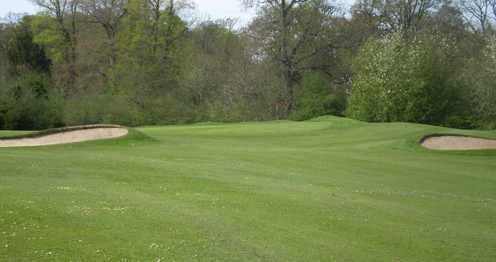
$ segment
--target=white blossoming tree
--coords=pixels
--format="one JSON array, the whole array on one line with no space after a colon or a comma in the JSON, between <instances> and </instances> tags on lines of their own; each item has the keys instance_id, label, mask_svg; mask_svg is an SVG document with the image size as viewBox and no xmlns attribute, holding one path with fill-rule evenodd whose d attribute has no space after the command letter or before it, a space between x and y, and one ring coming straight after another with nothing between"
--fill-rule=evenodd
<instances>
[{"instance_id":1,"label":"white blossoming tree","mask_svg":"<svg viewBox=\"0 0 496 262\"><path fill-rule=\"evenodd\" d=\"M496 39L492 38L487 41L488 42L480 57L472 57L465 66L463 73L457 79L458 84L464 86L467 93L465 97L469 101L470 109L468 116L467 116L469 124L466 128L487 129L496 129Z\"/></svg>"},{"instance_id":2,"label":"white blossoming tree","mask_svg":"<svg viewBox=\"0 0 496 262\"><path fill-rule=\"evenodd\" d=\"M353 68L355 74L351 81L352 87L348 101L348 107L345 113L348 117L371 122L409 122L435 124L443 124L444 119L449 115L456 101L456 91L452 80L454 72L454 56L457 50L452 40L448 37L444 37L436 32L427 32L414 36L405 35L404 31L396 30L382 38L369 40L359 51L354 63Z\"/></svg>"}]
</instances>

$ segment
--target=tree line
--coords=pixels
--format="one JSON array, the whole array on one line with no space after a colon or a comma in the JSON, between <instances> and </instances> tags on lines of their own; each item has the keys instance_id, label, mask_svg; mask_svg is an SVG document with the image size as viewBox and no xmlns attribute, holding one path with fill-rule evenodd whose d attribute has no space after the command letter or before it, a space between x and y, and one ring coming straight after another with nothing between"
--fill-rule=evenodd
<instances>
[{"instance_id":1,"label":"tree line","mask_svg":"<svg viewBox=\"0 0 496 262\"><path fill-rule=\"evenodd\" d=\"M246 25L239 27L235 18L213 20L196 16L194 3L183 0L29 0L43 10L34 15L8 14L0 22L0 129L36 130L71 125L111 123L129 126L179 124L211 121L218 122L267 121L279 119L304 120L323 115L344 116L369 122L388 122L401 121L471 129L496 129L496 12L494 0L358 0L349 8L336 2L325 0L241 0L243 7L256 11L256 16Z\"/></svg>"}]
</instances>

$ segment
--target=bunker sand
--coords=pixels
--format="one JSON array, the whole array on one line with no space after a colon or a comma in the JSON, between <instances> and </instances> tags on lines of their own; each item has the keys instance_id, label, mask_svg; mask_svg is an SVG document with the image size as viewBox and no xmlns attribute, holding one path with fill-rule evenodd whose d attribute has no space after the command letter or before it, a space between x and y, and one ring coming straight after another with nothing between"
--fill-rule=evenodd
<instances>
[{"instance_id":1,"label":"bunker sand","mask_svg":"<svg viewBox=\"0 0 496 262\"><path fill-rule=\"evenodd\" d=\"M438 150L468 150L491 149L496 149L496 140L463 136L443 135L428 135L421 140L421 145L426 148Z\"/></svg>"},{"instance_id":2,"label":"bunker sand","mask_svg":"<svg viewBox=\"0 0 496 262\"><path fill-rule=\"evenodd\" d=\"M117 125L89 125L83 126L70 127L52 130L43 133L25 137L0 139L0 147L20 147L39 146L61 144L79 142L93 140L113 138L124 136L128 133L127 129Z\"/></svg>"}]
</instances>

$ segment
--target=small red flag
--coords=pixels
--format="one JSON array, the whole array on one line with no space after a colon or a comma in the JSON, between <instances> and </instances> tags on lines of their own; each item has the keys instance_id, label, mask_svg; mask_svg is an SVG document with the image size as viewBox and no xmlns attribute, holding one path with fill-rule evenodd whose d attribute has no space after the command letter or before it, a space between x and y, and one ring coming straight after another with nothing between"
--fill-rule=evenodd
<instances>
[{"instance_id":1,"label":"small red flag","mask_svg":"<svg viewBox=\"0 0 496 262\"><path fill-rule=\"evenodd\" d=\"M276 107L280 106L278 105L280 104L276 103Z\"/></svg>"}]
</instances>

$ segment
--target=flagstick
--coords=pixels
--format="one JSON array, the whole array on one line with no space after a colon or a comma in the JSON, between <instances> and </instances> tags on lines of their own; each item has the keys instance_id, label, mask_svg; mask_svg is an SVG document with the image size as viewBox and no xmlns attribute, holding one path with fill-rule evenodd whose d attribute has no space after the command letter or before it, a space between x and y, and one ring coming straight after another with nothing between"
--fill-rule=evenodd
<instances>
[{"instance_id":1,"label":"flagstick","mask_svg":"<svg viewBox=\"0 0 496 262\"><path fill-rule=\"evenodd\" d=\"M278 103L276 103L276 117L278 123Z\"/></svg>"},{"instance_id":2,"label":"flagstick","mask_svg":"<svg viewBox=\"0 0 496 262\"><path fill-rule=\"evenodd\" d=\"M276 117L278 126L279 126L279 122L278 119L279 115L278 114L278 109L279 105L280 104L276 103Z\"/></svg>"}]
</instances>

